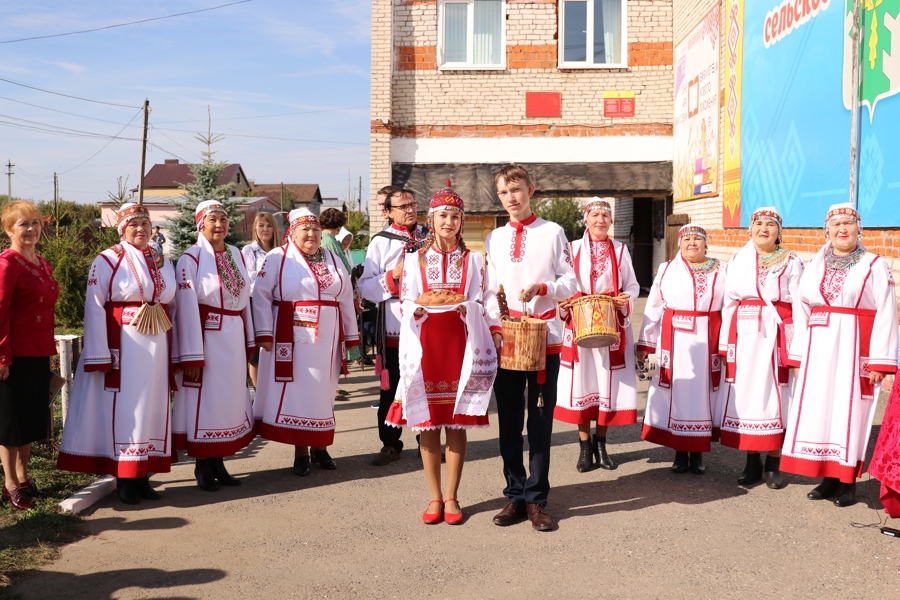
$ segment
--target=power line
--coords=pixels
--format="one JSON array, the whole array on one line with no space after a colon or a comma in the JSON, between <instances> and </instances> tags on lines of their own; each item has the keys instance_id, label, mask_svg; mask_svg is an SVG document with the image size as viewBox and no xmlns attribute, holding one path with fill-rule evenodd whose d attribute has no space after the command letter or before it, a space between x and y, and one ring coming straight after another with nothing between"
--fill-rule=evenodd
<instances>
[{"instance_id":1,"label":"power line","mask_svg":"<svg viewBox=\"0 0 900 600\"><path fill-rule=\"evenodd\" d=\"M368 108L368 106L356 106L354 107L344 107L307 111L283 113L266 115L247 116L243 117L221 118L216 119L216 121L243 120L250 119L271 118L285 116L290 116L340 111L350 110L354 110L362 108ZM170 124L197 123L202 123L203 121L194 119L195 120L178 121L160 122L156 124Z\"/></svg>"},{"instance_id":2,"label":"power line","mask_svg":"<svg viewBox=\"0 0 900 600\"><path fill-rule=\"evenodd\" d=\"M68 135L78 134L79 136L84 137L109 138L118 136L110 136L107 134L102 134L69 128L20 118L8 115L0 114L0 117L29 124L32 126L38 126L52 129L41 129L43 131ZM123 139L134 140L138 138L120 138ZM32 127L36 129L37 127Z\"/></svg>"},{"instance_id":3,"label":"power line","mask_svg":"<svg viewBox=\"0 0 900 600\"><path fill-rule=\"evenodd\" d=\"M121 125L120 122L103 119L60 110L22 101L3 96L0 96L0 99L9 101L54 112L86 119L117 125Z\"/></svg>"},{"instance_id":4,"label":"power line","mask_svg":"<svg viewBox=\"0 0 900 600\"><path fill-rule=\"evenodd\" d=\"M249 2L253 0L240 0L235 2L209 8L201 9L163 16L101 27L85 30L63 33L0 41L0 44L12 43L42 39L52 38L87 33L150 22L198 13L216 10L230 6Z\"/></svg>"},{"instance_id":5,"label":"power line","mask_svg":"<svg viewBox=\"0 0 900 600\"><path fill-rule=\"evenodd\" d=\"M133 122L135 118L143 112L143 108L135 114L129 122L125 124L119 132L115 136L110 139L101 147L87 158L73 167L65 171L60 172L59 174L65 174L76 169L92 159L100 153L114 141L119 138L123 131Z\"/></svg>"},{"instance_id":6,"label":"power line","mask_svg":"<svg viewBox=\"0 0 900 600\"><path fill-rule=\"evenodd\" d=\"M202 156L191 150L178 142L157 128L152 125L150 126L151 132L157 132L164 137L183 149L197 157L202 159ZM161 150L165 151L163 148L158 148Z\"/></svg>"},{"instance_id":7,"label":"power line","mask_svg":"<svg viewBox=\"0 0 900 600\"><path fill-rule=\"evenodd\" d=\"M55 95L100 104L134 109L139 107L122 104L96 100L80 97L52 91L22 83L0 77L0 81L27 88ZM246 2L251 0L242 0Z\"/></svg>"}]
</instances>

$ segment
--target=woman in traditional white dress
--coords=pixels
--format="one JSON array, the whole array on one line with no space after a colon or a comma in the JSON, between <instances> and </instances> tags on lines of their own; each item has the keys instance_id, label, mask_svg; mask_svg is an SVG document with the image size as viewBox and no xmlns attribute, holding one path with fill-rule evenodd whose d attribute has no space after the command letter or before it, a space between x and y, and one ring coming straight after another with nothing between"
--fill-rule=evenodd
<instances>
[{"instance_id":1,"label":"woman in traditional white dress","mask_svg":"<svg viewBox=\"0 0 900 600\"><path fill-rule=\"evenodd\" d=\"M220 485L234 486L241 482L229 474L224 464L224 457L232 456L250 443L255 436L246 367L248 356L255 348L250 302L250 279L239 249L225 243L229 227L227 212L218 200L200 202L196 209L195 217L199 233L197 243L186 250L179 259L176 271L178 312L174 323L178 341L176 361L182 372L178 377L179 388L174 397L173 442L176 450L186 450L196 461L194 473L199 487L206 491L216 491Z\"/></svg>"},{"instance_id":2,"label":"woman in traditional white dress","mask_svg":"<svg viewBox=\"0 0 900 600\"><path fill-rule=\"evenodd\" d=\"M650 384L641 438L676 450L672 472L701 474L705 472L701 453L709 452L713 433L713 422L723 367L718 352L725 273L724 265L718 259L706 257L707 237L706 230L696 224L688 224L679 229L679 254L659 268L646 303L641 332L636 348L636 359L643 363L648 353L656 353L658 367Z\"/></svg>"},{"instance_id":3,"label":"woman in traditional white dress","mask_svg":"<svg viewBox=\"0 0 900 600\"><path fill-rule=\"evenodd\" d=\"M277 223L272 213L258 212L254 220L253 225L252 242L244 246L241 251L250 280L251 289L258 273L261 269L267 253L275 247L280 236ZM256 387L259 357L259 349L250 357L248 369L252 384Z\"/></svg>"},{"instance_id":4,"label":"woman in traditional white dress","mask_svg":"<svg viewBox=\"0 0 900 600\"><path fill-rule=\"evenodd\" d=\"M141 498L155 500L161 496L149 485L149 474L169 472L171 463L170 403L172 347L172 332L168 314L173 307L176 290L175 273L171 261L150 248L151 224L148 211L144 205L127 203L117 211L117 226L121 242L105 250L92 263L87 285L84 330L84 348L77 368L57 463L60 470L112 475L117 478L117 491L121 502L137 505Z\"/></svg>"},{"instance_id":5,"label":"woman in traditional white dress","mask_svg":"<svg viewBox=\"0 0 900 600\"><path fill-rule=\"evenodd\" d=\"M719 438L722 445L747 452L746 465L737 481L741 485L752 485L764 477L770 489L781 489L784 485L780 472L780 459L787 413L793 388L793 374L787 364L787 354L796 322L806 321L796 300L803 264L797 255L781 246L782 218L774 207L761 207L750 218L750 240L729 263L722 314L723 322L719 343L720 355L726 357L726 375L714 426L719 429ZM766 452L765 464L761 462L760 452Z\"/></svg>"},{"instance_id":6,"label":"woman in traditional white dress","mask_svg":"<svg viewBox=\"0 0 900 600\"><path fill-rule=\"evenodd\" d=\"M396 400L388 411L386 423L397 427L407 426L420 435L421 456L431 499L423 517L423 523L434 524L443 520L449 524L461 524L463 515L457 496L466 453L468 428L488 427L487 409L497 368L497 356L482 304L482 285L484 274L484 260L481 254L470 252L463 241L464 202L450 187L437 191L430 201L429 218L429 234L423 248L406 256L401 281L402 318L400 340L401 377ZM414 302L425 293L448 290L465 298L449 311L447 306L421 306ZM446 492L441 487L441 429L446 431L446 459L447 471Z\"/></svg>"},{"instance_id":7,"label":"woman in traditional white dress","mask_svg":"<svg viewBox=\"0 0 900 600\"><path fill-rule=\"evenodd\" d=\"M617 467L606 449L606 436L609 427L636 424L637 408L634 341L629 319L640 288L635 276L629 251L624 244L609 238L609 229L612 223L612 209L608 201L595 197L584 206L585 233L583 239L571 243L579 291L572 299L597 294L613 297L620 341L613 346L601 348L581 348L574 343L575 332L569 309L571 301L560 302L561 316L566 323L558 382L557 404L554 410L554 419L578 425L580 450L576 468L580 472L587 472L596 466L610 471ZM591 436L591 422L596 423L595 434Z\"/></svg>"},{"instance_id":8,"label":"woman in traditional white dress","mask_svg":"<svg viewBox=\"0 0 900 600\"><path fill-rule=\"evenodd\" d=\"M783 471L811 477L824 477L823 481L807 494L810 500L832 499L835 506L844 507L855 503L856 479L861 476L873 418L883 377L897 371L897 311L895 289L890 267L882 257L866 251L861 242L862 225L860 216L851 203L832 205L825 218L826 243L808 265L801 278L797 300L805 317L802 331L798 326L791 345L788 364L799 367L798 379L790 410L781 463Z\"/></svg>"},{"instance_id":9,"label":"woman in traditional white dress","mask_svg":"<svg viewBox=\"0 0 900 600\"><path fill-rule=\"evenodd\" d=\"M359 339L350 278L340 258L332 252L321 247L322 231L317 217L306 209L295 209L289 215L289 227L283 245L269 253L254 285L253 302L257 343L261 349L259 377L254 409L257 431L263 438L295 446L293 473L305 477L311 473L311 462L326 470L336 469L336 464L326 448L334 443L335 419L333 404L340 374L346 371L345 348L359 345Z\"/></svg>"}]
</instances>

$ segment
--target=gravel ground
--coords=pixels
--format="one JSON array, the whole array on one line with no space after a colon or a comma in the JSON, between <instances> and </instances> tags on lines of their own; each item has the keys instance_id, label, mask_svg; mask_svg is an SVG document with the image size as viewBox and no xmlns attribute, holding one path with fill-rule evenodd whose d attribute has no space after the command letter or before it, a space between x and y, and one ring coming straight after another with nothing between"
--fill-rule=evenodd
<instances>
[{"instance_id":1,"label":"gravel ground","mask_svg":"<svg viewBox=\"0 0 900 600\"><path fill-rule=\"evenodd\" d=\"M672 451L640 441L640 425L610 429L610 450L620 467L614 471L576 472L577 436L575 427L557 422L554 427L549 513L559 522L557 531L535 533L527 522L507 528L494 527L490 518L504 505L495 408L491 409L491 428L469 432L469 452L459 496L466 518L462 526L425 526L420 519L429 498L411 432L403 432L407 447L399 461L381 468L369 464L379 445L372 401L379 389L372 371L354 371L341 385L350 399L336 404L338 432L331 452L339 464L335 472L315 470L305 479L291 474L292 448L259 439L226 464L243 485L208 494L194 485L191 465L176 466L171 473L151 478L164 499L130 508L109 497L85 514L91 536L63 549L61 559L25 579L13 590L24 599L243 598L432 598L612 597L641 598L895 597L900 563L900 541L879 533L878 483L865 475L858 486L858 504L841 510L826 502L809 502L804 495L815 482L788 475L786 489L740 488L735 481L744 461L741 453L716 446L708 457L705 476L671 474ZM887 395L883 395L870 448L874 443ZM647 384L642 384L638 407L643 409Z\"/></svg>"}]
</instances>

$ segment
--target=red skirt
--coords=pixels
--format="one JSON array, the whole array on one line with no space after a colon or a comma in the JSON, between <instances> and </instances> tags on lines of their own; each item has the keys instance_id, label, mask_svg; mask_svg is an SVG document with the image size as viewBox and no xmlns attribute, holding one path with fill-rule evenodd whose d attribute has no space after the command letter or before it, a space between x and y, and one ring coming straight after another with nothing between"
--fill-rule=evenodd
<instances>
[{"instance_id":1,"label":"red skirt","mask_svg":"<svg viewBox=\"0 0 900 600\"><path fill-rule=\"evenodd\" d=\"M893 518L900 518L900 374L895 379L882 423L871 463L868 469L870 474L881 482L881 500L887 513Z\"/></svg>"},{"instance_id":2,"label":"red skirt","mask_svg":"<svg viewBox=\"0 0 900 600\"><path fill-rule=\"evenodd\" d=\"M430 315L422 326L420 338L423 351L422 369L430 415L428 420L415 426L416 430L436 429L441 427L466 428L484 427L488 425L488 416L453 415L466 345L466 331L465 324L456 311ZM406 426L401 402L395 401L390 407L386 420L388 424L396 426Z\"/></svg>"}]
</instances>

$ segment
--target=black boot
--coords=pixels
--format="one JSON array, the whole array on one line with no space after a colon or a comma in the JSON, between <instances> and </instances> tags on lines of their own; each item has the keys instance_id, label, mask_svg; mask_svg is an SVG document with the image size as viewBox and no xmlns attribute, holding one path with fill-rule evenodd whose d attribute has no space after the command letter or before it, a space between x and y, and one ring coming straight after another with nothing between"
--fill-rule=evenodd
<instances>
[{"instance_id":1,"label":"black boot","mask_svg":"<svg viewBox=\"0 0 900 600\"><path fill-rule=\"evenodd\" d=\"M762 479L763 473L763 467L759 453L754 453L748 452L747 454L745 467L737 481L738 485L748 486L756 483ZM768 466L768 458L767 463Z\"/></svg>"},{"instance_id":2,"label":"black boot","mask_svg":"<svg viewBox=\"0 0 900 600\"><path fill-rule=\"evenodd\" d=\"M820 500L833 498L837 490L839 482L838 478L825 477L822 482L807 494L808 499L813 500Z\"/></svg>"},{"instance_id":3,"label":"black boot","mask_svg":"<svg viewBox=\"0 0 900 600\"><path fill-rule=\"evenodd\" d=\"M774 457L776 456L767 455L765 462L765 477L767 487L771 489L782 489L784 485L780 470L780 456Z\"/></svg>"},{"instance_id":4,"label":"black boot","mask_svg":"<svg viewBox=\"0 0 900 600\"><path fill-rule=\"evenodd\" d=\"M592 439L594 447L593 451L596 464L601 468L607 470L615 470L617 466L607 452L606 445L606 437L599 437L595 434Z\"/></svg>"},{"instance_id":5,"label":"black boot","mask_svg":"<svg viewBox=\"0 0 900 600\"><path fill-rule=\"evenodd\" d=\"M333 458L329 454L326 448L319 450L311 450L310 459L313 464L317 464L321 468L327 470L335 470L337 467L336 463Z\"/></svg>"},{"instance_id":6,"label":"black boot","mask_svg":"<svg viewBox=\"0 0 900 600\"><path fill-rule=\"evenodd\" d=\"M838 507L846 507L855 504L855 496L856 486L855 482L851 484L847 484L840 482L837 488L833 504Z\"/></svg>"},{"instance_id":7,"label":"black boot","mask_svg":"<svg viewBox=\"0 0 900 600\"><path fill-rule=\"evenodd\" d=\"M195 460L195 466L194 473L198 486L205 491L216 491L220 488L211 469L210 460L212 459L198 459Z\"/></svg>"},{"instance_id":8,"label":"black boot","mask_svg":"<svg viewBox=\"0 0 900 600\"><path fill-rule=\"evenodd\" d=\"M292 472L296 475L303 477L307 476L311 473L310 462L310 457L307 455L303 456L295 456Z\"/></svg>"},{"instance_id":9,"label":"black boot","mask_svg":"<svg viewBox=\"0 0 900 600\"><path fill-rule=\"evenodd\" d=\"M593 469L592 452L592 448L591 439L586 440L579 440L580 450L579 457L576 466L576 470L581 473L587 472Z\"/></svg>"},{"instance_id":10,"label":"black boot","mask_svg":"<svg viewBox=\"0 0 900 600\"><path fill-rule=\"evenodd\" d=\"M159 500L162 496L150 486L148 475L144 477L135 480L136 484L136 490L141 498L149 500Z\"/></svg>"},{"instance_id":11,"label":"black boot","mask_svg":"<svg viewBox=\"0 0 900 600\"><path fill-rule=\"evenodd\" d=\"M224 459L220 457L208 459L211 472L219 484L226 486L237 486L241 484L241 481L235 478L228 473L224 464Z\"/></svg>"},{"instance_id":12,"label":"black boot","mask_svg":"<svg viewBox=\"0 0 900 600\"><path fill-rule=\"evenodd\" d=\"M705 467L703 463L702 453L698 452L691 452L689 455L689 467L691 472L698 475L705 473Z\"/></svg>"},{"instance_id":13,"label":"black boot","mask_svg":"<svg viewBox=\"0 0 900 600\"><path fill-rule=\"evenodd\" d=\"M117 495L124 504L135 505L140 502L140 497L137 490L136 479L132 478L116 478Z\"/></svg>"},{"instance_id":14,"label":"black boot","mask_svg":"<svg viewBox=\"0 0 900 600\"><path fill-rule=\"evenodd\" d=\"M675 459L672 466L672 471L677 474L682 474L687 472L688 468L689 456L687 452L676 451Z\"/></svg>"}]
</instances>

